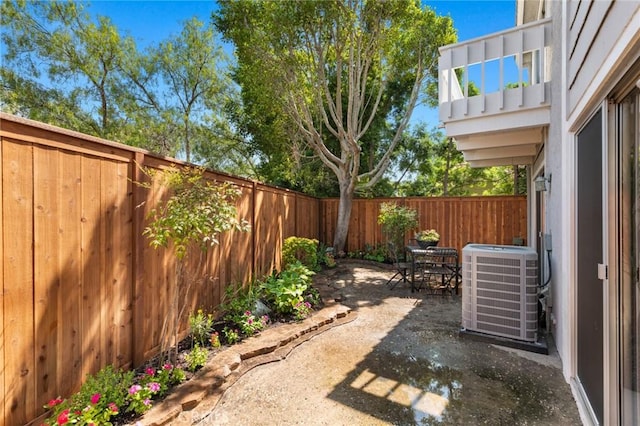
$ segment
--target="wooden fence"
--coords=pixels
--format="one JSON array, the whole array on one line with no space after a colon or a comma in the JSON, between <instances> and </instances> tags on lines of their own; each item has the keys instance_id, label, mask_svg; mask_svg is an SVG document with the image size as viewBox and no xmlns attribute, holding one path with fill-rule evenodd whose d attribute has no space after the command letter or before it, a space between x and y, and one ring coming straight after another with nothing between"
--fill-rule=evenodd
<instances>
[{"instance_id":1,"label":"wooden fence","mask_svg":"<svg viewBox=\"0 0 640 426\"><path fill-rule=\"evenodd\" d=\"M384 243L381 227L377 222L380 206L383 202L393 202L416 210L420 224L419 229L436 229L440 235L440 246L455 247L460 251L467 243L512 244L515 237L523 238L526 243L527 231L527 207L526 196L491 196L489 197L427 197L359 199L354 200L346 248L347 252L361 250L367 245L376 246ZM332 241L337 219L339 199L323 199L321 205L321 241ZM413 231L408 231L406 239L413 238Z\"/></svg>"},{"instance_id":2,"label":"wooden fence","mask_svg":"<svg viewBox=\"0 0 640 426\"><path fill-rule=\"evenodd\" d=\"M40 416L47 401L60 395L68 396L78 389L86 376L109 364L124 368L136 367L159 351L161 329L175 290L175 262L170 250L151 248L142 233L149 210L167 194L156 184L147 189L134 183L148 179L138 166L162 169L183 163L152 155L145 151L0 113L0 214L2 230L0 237L0 390L0 425L22 425ZM251 222L250 233L231 232L222 236L220 245L203 252L195 248L188 257L187 273L190 291L184 297L189 308L211 312L220 304L227 286L247 283L279 267L283 240L291 235L315 238L330 245L334 236L338 199L324 200L219 173L207 172L208 179L231 182L242 191L236 203L240 217ZM393 201L418 209L422 228L438 228L443 245L462 247L467 241L510 244L514 236L526 236L526 202L524 197L471 197L463 198L424 198L355 200L346 250L353 251L383 242L377 216L381 202Z\"/></svg>"},{"instance_id":3,"label":"wooden fence","mask_svg":"<svg viewBox=\"0 0 640 426\"><path fill-rule=\"evenodd\" d=\"M175 290L175 264L170 250L151 248L142 233L147 212L165 195L159 184L146 189L134 183L148 179L138 166L162 169L178 163L134 148L2 114L0 118L0 175L0 208L2 223L0 239L0 367L0 424L25 424L43 413L42 406L54 397L69 395L78 389L87 374L109 364L125 368L139 365L158 351L162 325ZM227 285L248 282L254 277L260 277L279 267L283 239L293 235L315 238L319 236L319 199L218 173L206 172L207 179L232 182L242 191L237 203L239 216L248 220L253 228L249 233L231 232L222 236L220 245L203 253L195 248L189 257L188 280L192 283L186 300L190 308L202 308L209 313L219 305Z\"/></svg>"}]
</instances>

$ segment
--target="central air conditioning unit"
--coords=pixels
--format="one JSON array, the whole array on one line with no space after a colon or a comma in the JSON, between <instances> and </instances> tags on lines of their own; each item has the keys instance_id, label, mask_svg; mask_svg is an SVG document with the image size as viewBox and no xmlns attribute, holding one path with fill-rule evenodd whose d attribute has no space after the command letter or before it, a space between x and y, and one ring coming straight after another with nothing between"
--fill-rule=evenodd
<instances>
[{"instance_id":1,"label":"central air conditioning unit","mask_svg":"<svg viewBox=\"0 0 640 426\"><path fill-rule=\"evenodd\" d=\"M465 330L529 342L537 341L538 321L538 256L536 251L529 247L473 244L468 244L462 250L462 326Z\"/></svg>"}]
</instances>

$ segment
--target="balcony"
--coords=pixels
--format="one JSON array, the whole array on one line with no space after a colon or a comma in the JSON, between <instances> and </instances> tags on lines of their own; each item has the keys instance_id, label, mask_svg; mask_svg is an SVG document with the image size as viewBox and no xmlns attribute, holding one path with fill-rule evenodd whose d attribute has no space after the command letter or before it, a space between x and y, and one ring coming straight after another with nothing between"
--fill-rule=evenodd
<instances>
[{"instance_id":1,"label":"balcony","mask_svg":"<svg viewBox=\"0 0 640 426\"><path fill-rule=\"evenodd\" d=\"M544 133L550 122L550 92L551 18L530 23L484 37L440 48L439 71L439 117L444 126L447 136L455 138L458 148L473 168L499 165L532 164L543 141Z\"/></svg>"}]
</instances>

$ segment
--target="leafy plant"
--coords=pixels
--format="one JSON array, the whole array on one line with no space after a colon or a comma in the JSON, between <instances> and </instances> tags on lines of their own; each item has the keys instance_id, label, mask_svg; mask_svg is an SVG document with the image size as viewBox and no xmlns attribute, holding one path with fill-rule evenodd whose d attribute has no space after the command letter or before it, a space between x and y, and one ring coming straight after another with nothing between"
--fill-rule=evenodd
<instances>
[{"instance_id":1,"label":"leafy plant","mask_svg":"<svg viewBox=\"0 0 640 426\"><path fill-rule=\"evenodd\" d=\"M232 230L249 231L248 221L238 219L235 205L230 203L240 195L240 190L228 183L215 184L204 178L204 168L190 168L178 169L174 167L167 170L157 171L149 169L143 169L150 177L159 176L162 183L175 193L165 203L161 203L150 211L149 216L151 222L143 232L149 239L152 247L167 247L171 240L178 259L182 259L187 253L188 246L195 241L203 248L219 244L218 237L220 233Z\"/></svg>"},{"instance_id":2,"label":"leafy plant","mask_svg":"<svg viewBox=\"0 0 640 426\"><path fill-rule=\"evenodd\" d=\"M217 348L216 349L221 347L221 344L219 334L218 332L213 332L210 337L210 343L213 348Z\"/></svg>"},{"instance_id":3,"label":"leafy plant","mask_svg":"<svg viewBox=\"0 0 640 426\"><path fill-rule=\"evenodd\" d=\"M178 384L185 379L184 371L167 364L162 369L157 371L151 368L147 368L144 374L136 379L133 371L124 372L120 370L116 370L110 365L103 368L94 375L89 375L79 391L68 399L64 400L60 398L53 399L43 408L51 410L51 415L43 422L48 425L58 425L66 423L80 425L111 425L111 418L118 415L123 411L141 414L147 411L151 406L151 400L155 397L164 395L171 386Z\"/></svg>"},{"instance_id":4,"label":"leafy plant","mask_svg":"<svg viewBox=\"0 0 640 426\"><path fill-rule=\"evenodd\" d=\"M304 300L309 302L312 306L319 306L321 302L321 298L319 292L315 287L311 286L309 286L305 292L304 295Z\"/></svg>"},{"instance_id":5,"label":"leafy plant","mask_svg":"<svg viewBox=\"0 0 640 426\"><path fill-rule=\"evenodd\" d=\"M221 309L224 313L224 318L226 321L237 322L236 320L244 314L244 312L253 310L256 303L260 296L253 285L248 288L229 286L225 289L225 294L221 305Z\"/></svg>"},{"instance_id":6,"label":"leafy plant","mask_svg":"<svg viewBox=\"0 0 640 426\"><path fill-rule=\"evenodd\" d=\"M351 258L355 258L369 260L379 262L384 262L386 258L387 251L384 246L373 246L369 244L365 244L364 249L356 252L349 252L348 255Z\"/></svg>"},{"instance_id":7,"label":"leafy plant","mask_svg":"<svg viewBox=\"0 0 640 426\"><path fill-rule=\"evenodd\" d=\"M282 255L283 268L285 268L289 265L298 261L311 270L319 270L318 255L318 240L292 236L284 240Z\"/></svg>"},{"instance_id":8,"label":"leafy plant","mask_svg":"<svg viewBox=\"0 0 640 426\"><path fill-rule=\"evenodd\" d=\"M190 352L185 355L185 360L188 365L188 369L192 372L205 365L207 361L209 353L207 349L196 344L194 348Z\"/></svg>"},{"instance_id":9,"label":"leafy plant","mask_svg":"<svg viewBox=\"0 0 640 426\"><path fill-rule=\"evenodd\" d=\"M395 245L396 249L404 246L404 239L407 231L418 226L417 215L416 210L403 206L399 206L395 203L381 203L380 212L378 218L378 223L382 226L382 230L388 241Z\"/></svg>"},{"instance_id":10,"label":"leafy plant","mask_svg":"<svg viewBox=\"0 0 640 426\"><path fill-rule=\"evenodd\" d=\"M64 400L57 398L50 401L44 408L52 410L52 414L44 423L50 425L62 424L66 422L77 424L99 424L110 425L110 418L118 414L121 407L126 406L127 389L133 383L134 373L115 370L110 364L93 375L89 375L79 391L68 399Z\"/></svg>"},{"instance_id":11,"label":"leafy plant","mask_svg":"<svg viewBox=\"0 0 640 426\"><path fill-rule=\"evenodd\" d=\"M298 320L302 320L306 318L310 315L312 308L312 306L310 302L306 301L300 301L294 306L293 313L295 319Z\"/></svg>"},{"instance_id":12,"label":"leafy plant","mask_svg":"<svg viewBox=\"0 0 640 426\"><path fill-rule=\"evenodd\" d=\"M214 319L212 314L205 315L202 309L200 309L194 314L190 314L189 321L190 332L192 336L193 344L199 344L204 346L209 337L213 327Z\"/></svg>"},{"instance_id":13,"label":"leafy plant","mask_svg":"<svg viewBox=\"0 0 640 426\"><path fill-rule=\"evenodd\" d=\"M240 336L238 330L236 329L232 329L228 327L223 328L223 332L226 342L231 345L236 343L240 340Z\"/></svg>"},{"instance_id":14,"label":"leafy plant","mask_svg":"<svg viewBox=\"0 0 640 426\"><path fill-rule=\"evenodd\" d=\"M156 370L152 368L147 368L143 376L138 379L138 383L143 386L147 385L154 382L160 385L159 391L157 391L158 396L162 396L165 395L169 388L180 383L185 380L185 373L179 368L175 368L170 364L166 364L160 369Z\"/></svg>"},{"instance_id":15,"label":"leafy plant","mask_svg":"<svg viewBox=\"0 0 640 426\"><path fill-rule=\"evenodd\" d=\"M156 382L151 382L146 385L135 384L130 387L128 391L128 406L127 411L130 412L132 411L138 415L143 414L150 409L152 405L151 401L153 396L160 392L160 384Z\"/></svg>"},{"instance_id":16,"label":"leafy plant","mask_svg":"<svg viewBox=\"0 0 640 426\"><path fill-rule=\"evenodd\" d=\"M438 232L434 229L428 229L426 230L422 230L418 232L415 234L415 238L420 241L434 242L440 240L440 236Z\"/></svg>"},{"instance_id":17,"label":"leafy plant","mask_svg":"<svg viewBox=\"0 0 640 426\"><path fill-rule=\"evenodd\" d=\"M90 425L94 424L105 425L111 425L110 419L119 413L119 408L114 402L105 403L106 399L101 394L97 393L91 396L89 403L80 410L72 408L70 404L66 401L59 398L51 400L44 408L54 410L55 414L46 420L44 424L51 425L61 425L67 423L81 425Z\"/></svg>"},{"instance_id":18,"label":"leafy plant","mask_svg":"<svg viewBox=\"0 0 640 426\"><path fill-rule=\"evenodd\" d=\"M261 287L264 292L266 299L272 303L275 311L280 314L291 314L297 304L303 300L303 295L311 283L311 278L314 272L310 270L299 262L291 263L284 271L279 274L273 274L267 278Z\"/></svg>"},{"instance_id":19,"label":"leafy plant","mask_svg":"<svg viewBox=\"0 0 640 426\"><path fill-rule=\"evenodd\" d=\"M336 266L335 258L333 252L333 247L329 247L323 243L319 243L318 247L317 256L319 265L325 265L330 268L332 268Z\"/></svg>"},{"instance_id":20,"label":"leafy plant","mask_svg":"<svg viewBox=\"0 0 640 426\"><path fill-rule=\"evenodd\" d=\"M148 216L150 223L143 233L149 238L152 248L167 247L171 241L178 263L176 269L176 287L187 286L183 291L174 291L174 299L169 306L169 311L161 331L161 353L165 353L169 340L169 330L173 331L174 341L178 341L178 333L182 315L186 305L180 306L180 293L185 301L190 285L184 283L184 259L191 244L198 244L202 249L219 244L218 236L223 232L232 230L247 231L249 227L247 221L237 219L237 211L233 202L240 194L240 190L228 183L214 183L204 178L204 169L186 167L182 169L172 167L167 170L160 171L143 168L143 172L152 179L156 178L173 194L168 200L161 202L150 211ZM177 356L177 345L174 352Z\"/></svg>"},{"instance_id":21,"label":"leafy plant","mask_svg":"<svg viewBox=\"0 0 640 426\"><path fill-rule=\"evenodd\" d=\"M244 335L250 336L264 329L268 325L269 321L269 317L266 315L261 316L260 318L256 318L250 311L246 311L238 318L234 321Z\"/></svg>"},{"instance_id":22,"label":"leafy plant","mask_svg":"<svg viewBox=\"0 0 640 426\"><path fill-rule=\"evenodd\" d=\"M418 216L415 210L408 207L400 206L395 203L382 203L380 206L380 212L378 216L378 222L382 227L382 232L386 235L388 240L399 246L404 246L404 237L408 230L418 227Z\"/></svg>"}]
</instances>

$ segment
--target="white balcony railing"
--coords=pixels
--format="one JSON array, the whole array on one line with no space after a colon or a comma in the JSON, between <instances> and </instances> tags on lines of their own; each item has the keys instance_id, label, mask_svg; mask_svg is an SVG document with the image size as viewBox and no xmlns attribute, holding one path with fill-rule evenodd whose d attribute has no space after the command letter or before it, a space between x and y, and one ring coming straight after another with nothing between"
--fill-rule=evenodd
<instances>
[{"instance_id":1,"label":"white balcony railing","mask_svg":"<svg viewBox=\"0 0 640 426\"><path fill-rule=\"evenodd\" d=\"M439 88L440 120L446 125L451 122L533 109L550 105L550 91L551 19L549 18L469 41L440 48L439 73Z\"/></svg>"}]
</instances>

